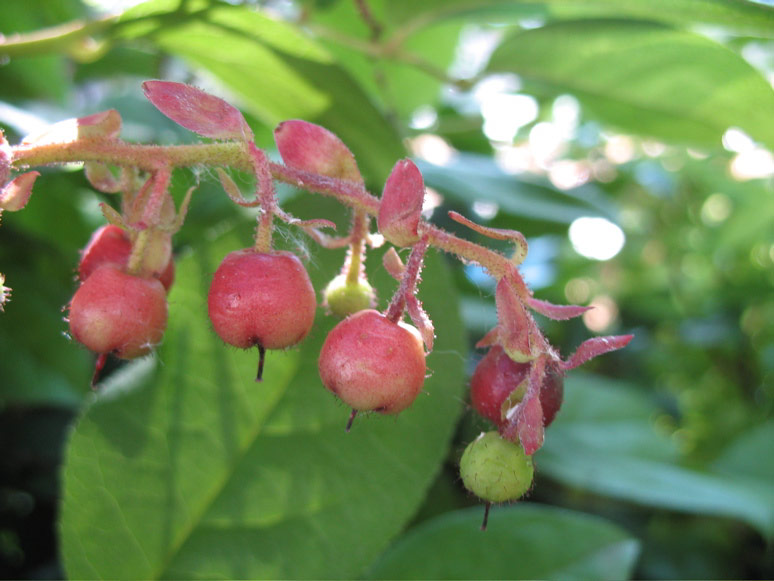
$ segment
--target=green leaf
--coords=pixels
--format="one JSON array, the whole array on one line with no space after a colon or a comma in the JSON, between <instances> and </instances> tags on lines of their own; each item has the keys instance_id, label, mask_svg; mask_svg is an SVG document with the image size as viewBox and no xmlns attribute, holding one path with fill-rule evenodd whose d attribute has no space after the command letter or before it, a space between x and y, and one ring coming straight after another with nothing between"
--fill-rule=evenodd
<instances>
[{"instance_id":1,"label":"green leaf","mask_svg":"<svg viewBox=\"0 0 774 581\"><path fill-rule=\"evenodd\" d=\"M66 454L61 526L62 553L69 578L346 578L358 575L385 547L416 511L443 459L461 407L463 332L454 306L449 304L451 282L437 254L429 256L420 295L438 330L437 350L427 358L432 375L414 406L398 416L359 416L349 434L343 432L349 411L320 385L316 363L319 347L335 321L321 314L311 335L298 349L268 353L263 383L253 382L258 353L227 348L212 332L207 316L206 297L210 276L226 252L248 244L249 235L237 238L233 233L212 242L181 261L172 293L169 330L157 356L131 364L100 392L75 426ZM318 289L341 267L344 254L326 251L316 255L310 273ZM377 271L371 278L384 302L394 286L387 275ZM314 212L317 207L305 196L303 208ZM371 258L368 265L379 268L379 257Z\"/></svg>"},{"instance_id":2,"label":"green leaf","mask_svg":"<svg viewBox=\"0 0 774 581\"><path fill-rule=\"evenodd\" d=\"M554 223L568 224L580 216L601 216L614 219L615 207L599 189L590 185L567 191L561 191L541 182L505 173L488 155L457 154L451 164L440 166L421 161L417 161L426 184L457 200L470 204L476 201L494 202L506 214Z\"/></svg>"},{"instance_id":3,"label":"green leaf","mask_svg":"<svg viewBox=\"0 0 774 581\"><path fill-rule=\"evenodd\" d=\"M536 456L536 463L542 472L568 485L642 504L686 512L730 517L743 520L768 536L774 534L774 496L769 479L752 473L754 469L748 466L749 477L741 477L738 464L734 470L709 469L701 471L687 468L678 464L678 456L670 440L656 433L651 422L659 410L646 397L623 384L576 373L569 376L566 382L566 400L555 422L547 433L545 446ZM754 438L749 446L760 451L760 438ZM747 444L739 443L748 450L747 463L753 461Z\"/></svg>"},{"instance_id":4,"label":"green leaf","mask_svg":"<svg viewBox=\"0 0 774 581\"><path fill-rule=\"evenodd\" d=\"M754 138L772 146L774 142L774 92L768 82L738 54L704 36L650 22L614 20L588 20L557 23L511 35L495 50L488 67L489 72L505 71L519 74L546 87L552 93L573 93L598 117L626 131L683 143L719 146L722 134L731 126L741 127Z\"/></svg>"},{"instance_id":5,"label":"green leaf","mask_svg":"<svg viewBox=\"0 0 774 581\"><path fill-rule=\"evenodd\" d=\"M217 6L196 15L171 21L161 18L156 29L140 31L150 35L159 47L214 75L239 97L238 105L271 127L286 119L299 118L318 123L337 134L355 154L362 172L370 183L383 182L395 161L406 153L395 130L374 106L364 92L324 49L291 25L267 17L247 7Z\"/></svg>"},{"instance_id":6,"label":"green leaf","mask_svg":"<svg viewBox=\"0 0 774 581\"><path fill-rule=\"evenodd\" d=\"M774 30L774 8L761 3L745 1L691 0L652 0L645 2L638 0L543 0L539 2L528 0L426 0L421 3L410 0L392 0L389 17L393 21L432 23L440 20L464 16L468 19L492 20L493 15L520 17L558 18L619 17L654 20L690 26L701 24L721 25L724 29L743 33L771 37Z\"/></svg>"},{"instance_id":7,"label":"green leaf","mask_svg":"<svg viewBox=\"0 0 774 581\"><path fill-rule=\"evenodd\" d=\"M6 286L13 288L11 298L0 316L0 395L0 405L28 405L59 406L76 408L81 405L83 394L89 391L87 375L93 364L92 356L76 343L67 339L66 306L75 289L74 274L78 258L78 250L88 239L84 218L73 201L78 199L78 193L68 176L47 174L41 177L26 208L22 212L4 214L0 234L0 270L6 277Z\"/></svg>"},{"instance_id":8,"label":"green leaf","mask_svg":"<svg viewBox=\"0 0 774 581\"><path fill-rule=\"evenodd\" d=\"M320 39L336 58L339 65L346 69L357 81L364 88L388 109L407 121L417 108L424 105L435 105L441 96L442 80L413 63L409 64L398 59L375 58L360 47L354 47L346 40L354 39L363 44L368 43L372 32L366 26L355 2L339 2L327 9L312 12L313 24L324 28L325 32L319 35ZM442 22L411 31L401 44L402 52L422 59L424 65L429 64L443 75L454 58L460 33L466 23L456 20ZM375 0L368 3L368 7L374 18L382 26L381 39L392 38L405 32L399 25L394 29L389 26L395 9L392 0Z\"/></svg>"},{"instance_id":9,"label":"green leaf","mask_svg":"<svg viewBox=\"0 0 774 581\"><path fill-rule=\"evenodd\" d=\"M450 512L420 525L399 539L368 572L367 579L625 579L630 577L639 552L639 543L619 528L600 518L549 507L524 503L505 508L493 507L486 532L479 531L484 507ZM441 554L444 558L427 558Z\"/></svg>"},{"instance_id":10,"label":"green leaf","mask_svg":"<svg viewBox=\"0 0 774 581\"><path fill-rule=\"evenodd\" d=\"M761 483L774 482L774 456L769 453L771 444L774 440L774 419L765 423L751 428L729 444L718 459L712 465L714 471L732 476L757 478Z\"/></svg>"}]
</instances>

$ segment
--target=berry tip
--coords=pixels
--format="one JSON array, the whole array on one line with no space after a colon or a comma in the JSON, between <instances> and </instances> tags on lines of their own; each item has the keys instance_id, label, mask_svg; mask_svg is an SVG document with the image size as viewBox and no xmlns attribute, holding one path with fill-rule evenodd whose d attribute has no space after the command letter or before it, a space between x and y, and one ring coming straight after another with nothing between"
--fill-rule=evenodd
<instances>
[{"instance_id":1,"label":"berry tip","mask_svg":"<svg viewBox=\"0 0 774 581\"><path fill-rule=\"evenodd\" d=\"M352 409L352 410L345 428L345 432L349 432L351 428L355 418L358 412L356 409Z\"/></svg>"},{"instance_id":2,"label":"berry tip","mask_svg":"<svg viewBox=\"0 0 774 581\"><path fill-rule=\"evenodd\" d=\"M266 349L262 345L258 344L259 355L259 359L257 372L255 380L257 382L261 382L262 380L265 358Z\"/></svg>"}]
</instances>

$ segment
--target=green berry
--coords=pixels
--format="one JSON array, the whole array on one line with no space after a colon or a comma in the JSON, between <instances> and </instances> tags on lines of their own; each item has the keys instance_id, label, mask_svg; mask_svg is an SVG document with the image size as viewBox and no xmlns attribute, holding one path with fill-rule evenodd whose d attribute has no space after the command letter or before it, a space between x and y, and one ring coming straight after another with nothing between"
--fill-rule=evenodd
<instances>
[{"instance_id":1,"label":"green berry","mask_svg":"<svg viewBox=\"0 0 774 581\"><path fill-rule=\"evenodd\" d=\"M335 277L327 286L323 292L324 304L334 315L343 318L362 310L373 308L374 302L374 291L370 284L362 278L354 282L347 282L345 275L341 274Z\"/></svg>"},{"instance_id":2,"label":"green berry","mask_svg":"<svg viewBox=\"0 0 774 581\"><path fill-rule=\"evenodd\" d=\"M515 500L524 495L530 488L533 480L533 467L532 458L526 455L521 445L504 439L495 431L480 434L477 439L470 443L464 452L460 462L460 473L464 486L471 492L488 503L497 503Z\"/></svg>"}]
</instances>

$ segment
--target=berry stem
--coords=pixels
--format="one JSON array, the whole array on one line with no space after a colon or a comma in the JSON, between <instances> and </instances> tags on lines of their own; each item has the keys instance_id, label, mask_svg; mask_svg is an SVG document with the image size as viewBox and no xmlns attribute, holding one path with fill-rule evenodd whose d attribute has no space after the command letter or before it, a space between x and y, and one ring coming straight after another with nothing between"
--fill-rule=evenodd
<instances>
[{"instance_id":1,"label":"berry stem","mask_svg":"<svg viewBox=\"0 0 774 581\"><path fill-rule=\"evenodd\" d=\"M258 149L252 141L249 145L249 151L254 163L254 172L257 183L257 197L260 201L261 212L258 221L255 238L255 248L258 252L265 253L272 252L272 237L274 216L277 210L277 206L273 181L268 159L263 151Z\"/></svg>"},{"instance_id":2,"label":"berry stem","mask_svg":"<svg viewBox=\"0 0 774 581\"><path fill-rule=\"evenodd\" d=\"M413 245L399 288L397 289L385 314L386 318L396 323L402 318L406 302L406 297L412 295L415 291L416 287L416 283L419 277L423 263L423 259L429 244L429 239L426 234L418 242Z\"/></svg>"},{"instance_id":3,"label":"berry stem","mask_svg":"<svg viewBox=\"0 0 774 581\"><path fill-rule=\"evenodd\" d=\"M167 166L153 173L151 184L152 189L150 196L145 203L142 213L142 218L146 225L150 226L159 224L161 221L161 214L163 205L168 195L168 189L171 178L171 171Z\"/></svg>"},{"instance_id":4,"label":"berry stem","mask_svg":"<svg viewBox=\"0 0 774 581\"><path fill-rule=\"evenodd\" d=\"M485 504L484 515L480 529L481 531L485 531L487 530L488 520L490 512L491 506L491 502L486 501Z\"/></svg>"},{"instance_id":5,"label":"berry stem","mask_svg":"<svg viewBox=\"0 0 774 581\"><path fill-rule=\"evenodd\" d=\"M355 418L358 412L356 409L352 409L345 428L345 432L349 433L353 424Z\"/></svg>"},{"instance_id":6,"label":"berry stem","mask_svg":"<svg viewBox=\"0 0 774 581\"><path fill-rule=\"evenodd\" d=\"M169 195L168 189L171 178L171 169L163 168L154 173L146 183L151 189L150 194L146 200L144 196L138 195L133 198L138 201L144 201L144 207L137 209L146 228L140 231L132 246L132 251L127 264L127 274L140 275L147 246L152 233L152 228L162 223L162 206Z\"/></svg>"},{"instance_id":7,"label":"berry stem","mask_svg":"<svg viewBox=\"0 0 774 581\"><path fill-rule=\"evenodd\" d=\"M346 284L357 284L363 274L364 269L363 260L364 262L365 247L364 243L368 230L368 216L363 210L355 209L353 213L352 226L346 267Z\"/></svg>"},{"instance_id":8,"label":"berry stem","mask_svg":"<svg viewBox=\"0 0 774 581\"><path fill-rule=\"evenodd\" d=\"M95 366L90 385L93 390L96 390L97 384L99 380L100 376L108 357L108 353L102 353L97 356L95 363Z\"/></svg>"},{"instance_id":9,"label":"berry stem","mask_svg":"<svg viewBox=\"0 0 774 581\"><path fill-rule=\"evenodd\" d=\"M135 167L143 171L156 172L160 167L229 166L239 170L256 172L257 165L266 179L266 167L273 179L318 194L334 197L341 203L372 216L378 215L380 200L365 190L364 186L355 182L313 173L269 161L253 143L246 144L237 141L190 145L163 146L130 144L119 140L77 140L68 143L46 144L24 144L12 148L14 168L80 161L96 161L123 167ZM519 295L526 300L531 294L513 262L502 254L456 236L426 222L420 222L419 233L428 235L430 245L456 255L462 259L480 264L497 280L507 273L511 273ZM269 216L261 215L265 224L271 220ZM276 204L272 198L270 206Z\"/></svg>"},{"instance_id":10,"label":"berry stem","mask_svg":"<svg viewBox=\"0 0 774 581\"><path fill-rule=\"evenodd\" d=\"M259 357L258 364L257 372L255 380L257 383L262 381L263 372L264 368L265 360L266 349L262 345L258 344Z\"/></svg>"}]
</instances>

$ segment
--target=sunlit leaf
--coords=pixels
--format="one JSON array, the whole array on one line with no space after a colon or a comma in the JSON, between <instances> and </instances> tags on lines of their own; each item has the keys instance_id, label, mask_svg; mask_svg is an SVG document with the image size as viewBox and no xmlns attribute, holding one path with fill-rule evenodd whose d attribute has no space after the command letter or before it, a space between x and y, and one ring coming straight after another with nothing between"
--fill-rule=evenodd
<instances>
[{"instance_id":1,"label":"sunlit leaf","mask_svg":"<svg viewBox=\"0 0 774 581\"><path fill-rule=\"evenodd\" d=\"M741 127L754 138L774 146L774 91L764 77L738 54L722 45L698 34L650 22L615 20L580 20L556 23L511 35L495 50L488 67L489 72L513 72L533 81L558 94L570 93L580 98L593 114L623 130L673 141L719 147L721 136L730 126Z\"/></svg>"},{"instance_id":2,"label":"sunlit leaf","mask_svg":"<svg viewBox=\"0 0 774 581\"><path fill-rule=\"evenodd\" d=\"M394 129L373 105L363 91L323 48L293 26L268 17L247 6L214 6L207 10L207 18L186 17L174 12L178 7L176 2L168 6L174 17L167 21L161 19L131 29L133 34L150 34L160 48L183 58L194 66L204 68L226 85L239 98L236 104L271 127L288 119L302 119L317 123L338 135L354 154L367 182L380 182L385 179L395 160L406 154Z\"/></svg>"}]
</instances>

